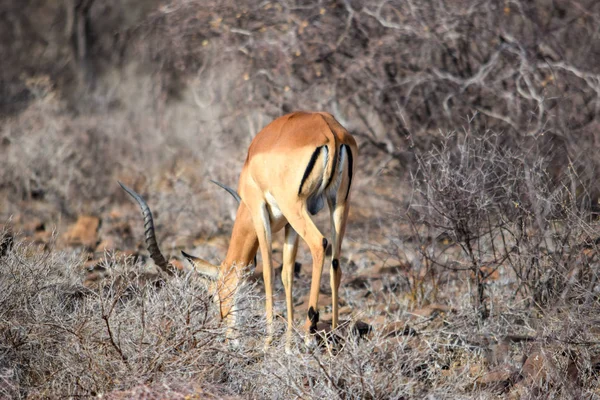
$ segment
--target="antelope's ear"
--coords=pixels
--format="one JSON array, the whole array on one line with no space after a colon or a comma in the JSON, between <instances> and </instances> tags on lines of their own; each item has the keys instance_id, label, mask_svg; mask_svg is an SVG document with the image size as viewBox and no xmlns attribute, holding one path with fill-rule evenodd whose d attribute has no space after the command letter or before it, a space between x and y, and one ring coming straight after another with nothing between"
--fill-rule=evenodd
<instances>
[{"instance_id":1,"label":"antelope's ear","mask_svg":"<svg viewBox=\"0 0 600 400\"><path fill-rule=\"evenodd\" d=\"M227 191L236 201L238 203L238 207L241 203L241 198L237 191L230 187L217 181L211 179L210 181L220 187Z\"/></svg>"},{"instance_id":2,"label":"antelope's ear","mask_svg":"<svg viewBox=\"0 0 600 400\"><path fill-rule=\"evenodd\" d=\"M218 277L219 271L218 267L210 263L199 258L186 253L182 250L182 254L190 263L199 274L203 275L212 280L216 280Z\"/></svg>"}]
</instances>

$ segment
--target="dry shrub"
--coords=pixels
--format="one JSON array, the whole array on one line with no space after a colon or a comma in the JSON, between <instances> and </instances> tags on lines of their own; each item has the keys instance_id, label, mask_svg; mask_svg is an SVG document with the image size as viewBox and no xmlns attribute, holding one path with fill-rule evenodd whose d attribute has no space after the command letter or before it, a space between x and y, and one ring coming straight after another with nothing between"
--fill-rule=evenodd
<instances>
[{"instance_id":1,"label":"dry shrub","mask_svg":"<svg viewBox=\"0 0 600 400\"><path fill-rule=\"evenodd\" d=\"M91 117L74 119L60 111L60 105L50 96L33 103L23 112L16 117L8 120L3 126L4 156L1 162L3 189L10 191L15 199L45 199L51 203L60 204L62 212L68 215L82 208L81 202L106 195L106 189L117 167L118 149L122 151L129 144L116 135L107 136L98 131L99 118ZM78 197L79 205L73 200ZM97 173L101 171L106 174Z\"/></svg>"},{"instance_id":2,"label":"dry shrub","mask_svg":"<svg viewBox=\"0 0 600 400\"><path fill-rule=\"evenodd\" d=\"M538 149L525 146L513 148L501 141L502 137L489 132L482 135L468 131L447 136L440 146L417 158L420 167L415 176L416 201L413 206L416 218L414 222L428 228L429 237L444 238L451 243L432 252L426 251L422 254L437 267L459 270L470 270L477 290L474 303L487 316L485 288L490 277L500 268L511 269L516 280L515 291L539 306L574 296L589 305L596 300L597 263L596 240L600 236L589 193L590 183L578 175L572 163L562 175L553 177L548 173L548 160L540 157Z\"/></svg>"},{"instance_id":3,"label":"dry shrub","mask_svg":"<svg viewBox=\"0 0 600 400\"><path fill-rule=\"evenodd\" d=\"M292 109L325 109L331 111L363 141L362 155L383 150L401 162L393 165L401 171L411 167L409 147L425 149L438 137L438 130L455 130L475 111L483 114L473 122L475 129L503 132L514 145L524 138L552 144L576 161L576 167L591 177L599 162L590 146L597 142L598 64L598 43L593 33L600 17L597 1L581 1L574 8L569 1L498 2L493 0L479 1L388 1L378 4L362 1L321 2L310 4L303 2L207 2L174 0L155 11L139 29L141 41L132 36L131 47L139 50L177 88L189 77L199 80L200 93L220 71L229 75L231 86L226 96L208 96L227 102L223 128L236 130L235 121L258 110L272 118ZM228 121L226 115L234 115L234 120Z\"/></svg>"},{"instance_id":4,"label":"dry shrub","mask_svg":"<svg viewBox=\"0 0 600 400\"><path fill-rule=\"evenodd\" d=\"M594 184L588 177L580 175L572 162L559 174L551 173L553 155L541 158L539 145L524 140L513 145L504 141L505 136L489 132L479 133L469 125L468 129L446 135L438 146L417 156L418 169L413 176L414 198L407 216L413 228L413 251L420 255L413 261L413 268L421 268L427 280L420 284L432 287L437 299L446 297L457 310L473 307L467 314L465 336L468 331L503 339L507 345L499 369L510 371L503 390L510 390L515 383L525 379L513 389L525 398L535 398L545 391L564 398L581 396L580 390L593 382L592 361L598 357L597 330L592 327L591 316L599 312L598 280L600 264L597 245L600 232L590 193ZM545 352L541 378L535 382L528 380L527 365L507 353L508 348L527 354L534 351L530 345L516 344L532 342ZM484 375L481 382L491 379L496 385L501 374ZM460 324L454 333L460 335ZM469 297L464 297L465 290L470 292Z\"/></svg>"},{"instance_id":5,"label":"dry shrub","mask_svg":"<svg viewBox=\"0 0 600 400\"><path fill-rule=\"evenodd\" d=\"M570 155L579 174L594 176L598 161L593 150L598 130L598 44L594 33L600 19L597 1L580 1L574 7L569 0L500 3L494 0L432 1L389 1L379 4L362 1L331 1L309 4L301 1L281 2L187 1L100 2L88 0L60 7L43 1L37 7L55 17L50 31L45 49L39 33L29 19L42 14L32 3L23 8L4 6L11 22L5 26L11 71L6 75L7 85L25 86L21 78L21 66L33 76L46 74L56 83L71 109L93 114L109 107L128 109L149 96L155 104L147 110L164 136L176 124L186 124L189 135L172 142L174 153L193 146L203 150L211 139L206 131L226 137L223 142L244 149L250 138L272 118L292 109L323 109L331 111L364 142L361 160L383 151L396 160L389 165L401 173L414 167L409 147L425 149L439 138L438 131L456 130L474 110L483 115L473 122L478 130L493 129L516 143L523 138L551 143L562 151L554 154L560 162ZM78 49L72 45L73 20L68 17L73 4L91 4L86 21L89 45L84 62L74 62ZM204 125L202 130L194 131L189 118L161 121L167 111L178 112L182 103L195 106L197 125ZM89 65L94 65L94 83L66 84L68 76L85 74ZM130 78L151 75L152 89L141 94L136 88L141 82ZM98 93L116 91L126 81L126 95L106 96ZM56 69L64 55L72 62L62 73ZM45 58L26 57L28 46ZM32 88L23 88L24 98L35 98ZM598 190L596 184L589 193L596 199ZM190 142L197 134L202 139Z\"/></svg>"},{"instance_id":6,"label":"dry shrub","mask_svg":"<svg viewBox=\"0 0 600 400\"><path fill-rule=\"evenodd\" d=\"M45 252L21 242L0 261L2 270L1 289L1 315L3 395L19 396L97 395L117 389L128 389L140 384L160 385L193 380L203 381L205 376L218 374L220 356L214 347L222 332L215 322L215 318L207 292L197 281L184 277L163 281L156 278L148 280L140 273L141 265L135 265L128 261L123 264L107 259L104 266L113 273L102 289L93 291L81 285L80 278L81 259L76 253L68 254L55 251Z\"/></svg>"},{"instance_id":7,"label":"dry shrub","mask_svg":"<svg viewBox=\"0 0 600 400\"><path fill-rule=\"evenodd\" d=\"M104 395L109 398L141 398L198 396L260 398L385 398L436 397L491 398L510 391L534 398L540 393L551 393L558 398L573 398L590 394L595 384L598 334L595 329L597 306L571 307L567 300L535 312L518 299L511 298L512 284L499 282L490 285L494 305L488 319L482 323L461 286L445 281L440 295L453 307L440 307L434 313L389 306L383 323L364 337L352 330L353 320L346 320L333 341L325 341L317 348L305 348L301 332L295 335L297 346L290 355L284 351L284 317L277 320L278 339L266 352L262 352L264 333L263 299L258 298L254 287L246 291L243 323L237 336L239 345L235 348L223 341L224 331L204 284L192 275L175 276L164 280L141 264L107 258L104 262L108 277L98 290L90 290L80 284L81 255L33 247L17 238L11 250L0 259L0 394L9 398ZM401 277L390 276L386 285L378 289L367 281L363 290L345 286L344 293L367 320L377 317L376 308L383 298L402 297ZM505 380L487 374L499 368L512 372Z\"/></svg>"},{"instance_id":8,"label":"dry shrub","mask_svg":"<svg viewBox=\"0 0 600 400\"><path fill-rule=\"evenodd\" d=\"M244 160L237 153L223 150L233 140L226 135L211 135L207 125L200 123L196 107L188 104L161 110L154 101L152 79L148 76L135 76L136 70L131 68L131 84L120 82L106 83L109 89L98 89L94 92L97 109L76 114L65 111L66 103L61 101L53 84L47 77L32 77L29 84L38 92L38 98L19 114L6 118L0 132L2 157L0 161L0 188L7 199L7 207L1 211L5 218L20 211L18 203L24 200L37 200L52 206L56 216L65 215L72 218L81 213L96 214L112 206L110 198L125 200L125 196L115 182L121 180L150 192L149 200L163 211L157 222L170 221L164 235L190 235L207 230L214 230L213 219L230 210L231 205L221 197L215 186L208 181L211 177L235 186L235 174ZM114 104L126 104L122 110ZM88 107L82 102L81 112ZM170 207L177 203L181 208Z\"/></svg>"}]
</instances>

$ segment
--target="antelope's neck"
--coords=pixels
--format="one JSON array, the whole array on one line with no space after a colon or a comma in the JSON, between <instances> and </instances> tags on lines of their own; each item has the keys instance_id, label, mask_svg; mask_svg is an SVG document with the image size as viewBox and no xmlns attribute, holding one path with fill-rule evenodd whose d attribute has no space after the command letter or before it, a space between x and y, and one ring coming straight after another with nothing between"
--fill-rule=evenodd
<instances>
[{"instance_id":1,"label":"antelope's neck","mask_svg":"<svg viewBox=\"0 0 600 400\"><path fill-rule=\"evenodd\" d=\"M230 240L229 246L225 260L223 261L223 265L229 267L234 264L244 266L249 265L253 260L258 249L258 239L254 228L251 214L242 201L238 209Z\"/></svg>"}]
</instances>

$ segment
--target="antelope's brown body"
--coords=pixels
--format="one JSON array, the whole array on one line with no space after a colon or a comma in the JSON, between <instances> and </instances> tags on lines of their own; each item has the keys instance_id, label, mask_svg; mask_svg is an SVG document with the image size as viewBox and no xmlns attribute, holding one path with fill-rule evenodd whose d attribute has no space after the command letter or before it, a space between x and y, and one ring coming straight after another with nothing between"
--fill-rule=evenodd
<instances>
[{"instance_id":1,"label":"antelope's brown body","mask_svg":"<svg viewBox=\"0 0 600 400\"><path fill-rule=\"evenodd\" d=\"M312 257L312 277L306 328L309 332L315 328L319 316L317 307L320 282L328 240L322 234L311 219L311 214L315 214L327 203L330 211L332 239L331 275L333 328L338 325L338 290L342 273L339 259L348 213L348 203L357 151L356 141L330 114L321 112L312 113L298 112L277 118L256 135L251 144L239 180L238 192L242 200L238 209L227 254L220 267L214 266L202 260L186 255L198 272L217 278L217 289L221 316L228 321L230 328L228 335L232 335L236 317L236 296L243 270L253 261L259 247L262 255L266 300L267 332L267 345L273 338L273 293L272 234L285 227L285 242L283 248L283 260L282 279L286 294L288 329L286 348L290 346L294 312L292 298L293 273L299 237L303 238L309 247Z\"/></svg>"},{"instance_id":2,"label":"antelope's brown body","mask_svg":"<svg viewBox=\"0 0 600 400\"><path fill-rule=\"evenodd\" d=\"M292 288L293 280L293 269L297 248L297 236L302 237L308 245L313 259L312 279L307 322L307 328L315 327L318 319L317 302L327 240L313 223L310 214L317 213L326 201L330 207L333 237L331 282L333 295L333 328L338 324L338 290L341 277L339 255L348 212L348 199L357 147L355 140L330 114L297 112L278 118L265 127L254 139L249 148L247 158L240 176L238 191L243 201L238 210L228 253L221 268L224 285L220 294L222 316L228 315L231 311L233 297L229 289L236 286L238 273L231 269L231 265L248 265L260 246L262 256L266 296L267 325L271 325L273 317L273 267L271 257L272 233L286 227L286 237L284 246L282 278L286 292L289 334L293 320ZM272 328L268 327L268 335L272 335Z\"/></svg>"}]
</instances>

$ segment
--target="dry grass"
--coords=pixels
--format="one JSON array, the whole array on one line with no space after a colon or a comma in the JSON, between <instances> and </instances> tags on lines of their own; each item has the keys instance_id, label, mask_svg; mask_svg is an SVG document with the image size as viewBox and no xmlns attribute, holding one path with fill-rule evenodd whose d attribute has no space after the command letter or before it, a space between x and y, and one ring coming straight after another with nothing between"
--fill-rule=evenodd
<instances>
[{"instance_id":1,"label":"dry grass","mask_svg":"<svg viewBox=\"0 0 600 400\"><path fill-rule=\"evenodd\" d=\"M102 7L91 13L100 43L88 53L95 72L93 82L67 82L82 71L58 72L60 54L69 54L69 41L56 22L47 52L36 31L27 41L26 17L16 7L5 12L23 17L3 27L10 34L26 36L9 44L14 63L1 79L11 78L9 100L26 90L26 100L10 106L0 127L0 398L104 397L109 398L363 398L367 399L458 398L600 398L600 275L596 138L598 122L597 1L522 2L460 1L450 8L445 1L385 2L379 9L367 2L347 1L310 6L249 1L239 13L235 2L174 1L155 8L149 0L141 23L130 15L115 45L113 31L102 31ZM224 256L235 210L231 198L208 182L212 178L235 186L251 138L274 117L294 108L331 110L358 138L360 149L349 224L343 250L342 327L307 349L298 330L292 355L284 353L284 306L281 282L276 283L277 337L272 347L263 353L264 310L259 273L249 278L237 348L225 342L223 327L203 281L189 274L162 279L145 257L140 212L115 183L120 179L142 194L152 207L162 250L176 256L180 248L215 261ZM300 326L309 285L310 257L301 243L299 261L304 264L293 290ZM65 239L66 228L84 214L98 226L84 247ZM322 328L328 329L328 272L322 277ZM17 44L31 44L44 60L32 57ZM328 219L321 214L316 221L328 233ZM280 247L276 243L274 259L280 260ZM69 68L83 68L69 58Z\"/></svg>"},{"instance_id":2,"label":"dry grass","mask_svg":"<svg viewBox=\"0 0 600 400\"><path fill-rule=\"evenodd\" d=\"M400 275L385 276L384 282L372 276L360 288L346 283L343 297L353 308L348 325L335 332L337 339L314 349L306 349L299 332L296 348L288 356L283 349L283 319L278 324L281 339L263 354L263 307L257 289L252 289L239 337L240 347L233 348L223 341L224 333L204 285L194 276L179 276L163 281L154 274L146 274L144 264L105 258L104 265L110 273L100 288L92 291L81 284L81 257L72 252L45 250L18 239L0 261L3 273L0 281L1 359L1 394L9 398L106 395L110 398L139 398L201 396L259 398L425 398L493 398L502 393L535 399L541 394L562 398L593 396L597 387L598 352L597 308L560 300L551 307L534 308L512 297L511 283L504 278L489 284L493 307L489 317L483 322L472 305L466 287L467 274L448 273L436 289L439 300L449 306L411 307ZM373 324L373 331L361 337L349 327L357 317ZM528 356L542 360L532 366L523 362ZM308 284L307 279L299 279L301 292ZM491 372L505 371L497 377Z\"/></svg>"}]
</instances>

